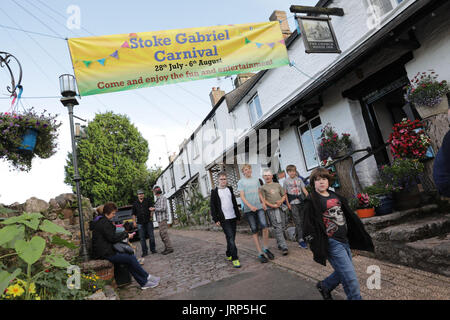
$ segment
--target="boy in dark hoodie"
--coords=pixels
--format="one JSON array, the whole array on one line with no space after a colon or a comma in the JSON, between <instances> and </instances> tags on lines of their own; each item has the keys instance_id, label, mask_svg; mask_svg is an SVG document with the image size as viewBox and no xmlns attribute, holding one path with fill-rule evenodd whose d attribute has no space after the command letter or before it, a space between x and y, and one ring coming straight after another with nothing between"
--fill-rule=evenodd
<instances>
[{"instance_id":1,"label":"boy in dark hoodie","mask_svg":"<svg viewBox=\"0 0 450 320\"><path fill-rule=\"evenodd\" d=\"M346 199L338 194L328 189L332 182L332 177L326 168L318 168L312 172L310 178L312 191L305 201L305 218L303 226L304 239L309 243L315 261L325 266L327 258L335 271L323 281L318 282L316 286L325 300L332 300L331 291L341 283L349 300L361 300L359 282L352 261L352 255L350 249L355 249L374 252L374 247L372 241L359 218L350 208Z\"/></svg>"}]
</instances>

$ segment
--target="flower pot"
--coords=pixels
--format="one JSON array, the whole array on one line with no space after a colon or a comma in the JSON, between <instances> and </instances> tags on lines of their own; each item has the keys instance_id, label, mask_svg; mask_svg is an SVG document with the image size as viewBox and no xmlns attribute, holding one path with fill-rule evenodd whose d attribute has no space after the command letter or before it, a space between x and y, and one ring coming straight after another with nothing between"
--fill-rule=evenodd
<instances>
[{"instance_id":1,"label":"flower pot","mask_svg":"<svg viewBox=\"0 0 450 320\"><path fill-rule=\"evenodd\" d=\"M422 105L415 105L416 109L423 120L424 119L429 118L429 117L443 113L447 113L449 108L448 101L446 95L444 95L441 102L431 107Z\"/></svg>"},{"instance_id":2,"label":"flower pot","mask_svg":"<svg viewBox=\"0 0 450 320\"><path fill-rule=\"evenodd\" d=\"M379 206L375 208L376 215L379 216L380 216L392 213L393 211L393 206L394 202L392 198L392 195L388 194L390 195L376 195L380 200L380 204Z\"/></svg>"},{"instance_id":3,"label":"flower pot","mask_svg":"<svg viewBox=\"0 0 450 320\"><path fill-rule=\"evenodd\" d=\"M21 144L18 148L21 151L28 152L32 152L34 149L36 144L36 140L38 132L37 130L30 128L28 129L27 129L23 137Z\"/></svg>"},{"instance_id":4,"label":"flower pot","mask_svg":"<svg viewBox=\"0 0 450 320\"><path fill-rule=\"evenodd\" d=\"M393 194L394 204L394 209L398 211L401 211L419 207L421 202L421 198L417 186L416 186L411 190L403 190L400 192L396 192Z\"/></svg>"},{"instance_id":5,"label":"flower pot","mask_svg":"<svg viewBox=\"0 0 450 320\"><path fill-rule=\"evenodd\" d=\"M371 217L375 215L375 208L366 208L364 209L357 209L356 211L359 217L362 218L366 218Z\"/></svg>"}]
</instances>

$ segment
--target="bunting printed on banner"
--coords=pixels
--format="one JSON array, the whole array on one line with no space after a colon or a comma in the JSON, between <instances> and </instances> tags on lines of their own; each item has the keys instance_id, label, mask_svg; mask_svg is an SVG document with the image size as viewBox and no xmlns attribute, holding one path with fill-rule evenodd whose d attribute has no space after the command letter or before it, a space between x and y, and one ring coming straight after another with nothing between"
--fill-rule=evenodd
<instances>
[{"instance_id":1,"label":"bunting printed on banner","mask_svg":"<svg viewBox=\"0 0 450 320\"><path fill-rule=\"evenodd\" d=\"M231 25L150 32L133 33L118 35L101 36L67 39L80 95L88 95L135 89L144 87L224 76L246 72L250 72L279 67L290 64L285 43L278 21L251 24Z\"/></svg>"},{"instance_id":2,"label":"bunting printed on banner","mask_svg":"<svg viewBox=\"0 0 450 320\"><path fill-rule=\"evenodd\" d=\"M100 65L104 66L105 64L106 59L110 57L117 59L119 59L119 48L112 53L106 57L104 57L100 59L96 59L95 61L99 62ZM76 60L75 63L83 62L86 67L89 68L89 67L93 61L94 60ZM130 48L128 41L124 41L122 45L121 44L121 48ZM135 38L137 37L137 33L130 33L129 36L131 38Z\"/></svg>"}]
</instances>

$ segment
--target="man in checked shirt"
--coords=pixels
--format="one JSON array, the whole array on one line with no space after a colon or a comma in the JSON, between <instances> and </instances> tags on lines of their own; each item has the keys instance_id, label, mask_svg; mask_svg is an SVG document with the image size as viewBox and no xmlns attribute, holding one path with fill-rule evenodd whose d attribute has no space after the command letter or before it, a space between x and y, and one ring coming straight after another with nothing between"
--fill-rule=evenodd
<instances>
[{"instance_id":1,"label":"man in checked shirt","mask_svg":"<svg viewBox=\"0 0 450 320\"><path fill-rule=\"evenodd\" d=\"M155 214L156 221L158 222L160 236L165 246L165 250L161 253L164 255L174 252L168 233L168 227L167 223L168 217L167 199L162 194L161 188L158 186L154 186L153 191L156 197L155 207L150 207L150 211Z\"/></svg>"}]
</instances>

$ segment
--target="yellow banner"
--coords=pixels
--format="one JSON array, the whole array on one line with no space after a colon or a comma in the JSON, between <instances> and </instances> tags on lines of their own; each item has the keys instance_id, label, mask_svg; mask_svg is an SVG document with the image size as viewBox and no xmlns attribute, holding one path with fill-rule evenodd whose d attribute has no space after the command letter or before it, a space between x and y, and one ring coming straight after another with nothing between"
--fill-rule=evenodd
<instances>
[{"instance_id":1,"label":"yellow banner","mask_svg":"<svg viewBox=\"0 0 450 320\"><path fill-rule=\"evenodd\" d=\"M289 64L285 43L280 29L279 22L266 22L262 23L231 25L151 32L67 39L80 95L83 96L134 89L186 81L197 80L279 67Z\"/></svg>"}]
</instances>

